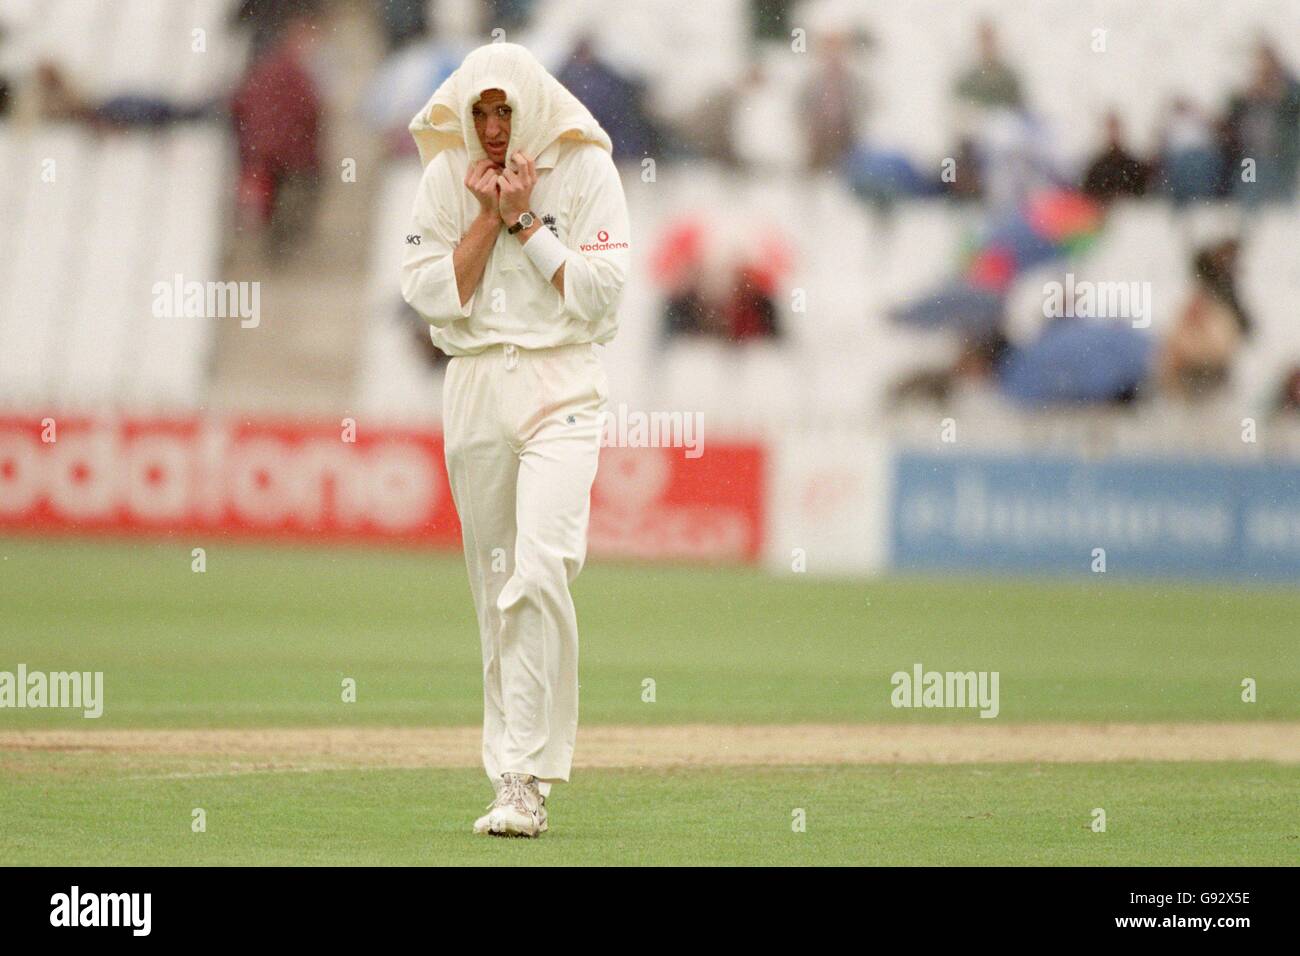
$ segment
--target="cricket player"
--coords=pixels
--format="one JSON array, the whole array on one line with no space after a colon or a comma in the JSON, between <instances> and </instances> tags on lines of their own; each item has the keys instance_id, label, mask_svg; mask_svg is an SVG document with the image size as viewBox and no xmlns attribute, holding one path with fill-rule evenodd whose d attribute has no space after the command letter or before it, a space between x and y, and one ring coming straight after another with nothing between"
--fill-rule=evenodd
<instances>
[{"instance_id":1,"label":"cricket player","mask_svg":"<svg viewBox=\"0 0 1300 956\"><path fill-rule=\"evenodd\" d=\"M476 48L441 86L411 124L424 166L401 275L404 299L430 323L433 342L451 357L444 383L445 455L481 638L484 685L483 763L497 793L474 833L534 837L548 829L546 801L552 784L569 779L578 717L578 628L569 588L584 563L591 488L596 470L609 384L595 348L613 338L629 260L629 216L609 137L586 108L522 46L501 42Z\"/></svg>"}]
</instances>

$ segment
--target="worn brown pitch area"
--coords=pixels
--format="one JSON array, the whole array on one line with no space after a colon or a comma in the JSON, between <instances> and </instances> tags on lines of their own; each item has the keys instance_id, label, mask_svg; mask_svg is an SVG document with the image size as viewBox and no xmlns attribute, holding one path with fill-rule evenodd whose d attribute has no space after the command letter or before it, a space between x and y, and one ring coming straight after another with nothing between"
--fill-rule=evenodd
<instances>
[{"instance_id":1,"label":"worn brown pitch area","mask_svg":"<svg viewBox=\"0 0 1300 956\"><path fill-rule=\"evenodd\" d=\"M964 724L616 725L582 727L579 732L575 768L849 764L950 764L1040 762L1173 761L1268 761L1300 764L1300 722L1109 724L1059 723L1018 724L976 721ZM479 766L478 727L395 728L200 729L184 730L41 730L0 732L0 753L15 758L10 769L31 768L39 754L94 755L124 769L210 773L336 769L445 768Z\"/></svg>"}]
</instances>

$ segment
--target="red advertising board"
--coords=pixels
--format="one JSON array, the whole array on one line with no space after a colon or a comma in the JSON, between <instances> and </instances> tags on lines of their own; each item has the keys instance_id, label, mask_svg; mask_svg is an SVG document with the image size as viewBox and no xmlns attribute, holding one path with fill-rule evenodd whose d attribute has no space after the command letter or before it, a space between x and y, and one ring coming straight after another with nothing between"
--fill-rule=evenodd
<instances>
[{"instance_id":1,"label":"red advertising board","mask_svg":"<svg viewBox=\"0 0 1300 956\"><path fill-rule=\"evenodd\" d=\"M223 535L459 547L459 528L445 470L441 435L438 431L240 419L55 418L0 417L0 531L139 533L217 532ZM759 445L712 442L705 454L692 458L675 448L604 448L593 498L590 553L656 559L758 561L764 534L764 455Z\"/></svg>"},{"instance_id":2,"label":"red advertising board","mask_svg":"<svg viewBox=\"0 0 1300 956\"><path fill-rule=\"evenodd\" d=\"M677 448L604 447L593 492L589 538L591 553L655 559L695 559L713 561L759 561L765 532L763 516L766 498L763 449L756 444L727 444L711 440L705 453L692 459Z\"/></svg>"}]
</instances>

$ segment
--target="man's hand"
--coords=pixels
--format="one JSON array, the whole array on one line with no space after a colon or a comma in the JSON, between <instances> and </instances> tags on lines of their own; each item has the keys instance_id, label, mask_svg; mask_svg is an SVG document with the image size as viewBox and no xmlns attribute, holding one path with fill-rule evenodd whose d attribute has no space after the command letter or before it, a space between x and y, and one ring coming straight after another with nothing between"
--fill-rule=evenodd
<instances>
[{"instance_id":1,"label":"man's hand","mask_svg":"<svg viewBox=\"0 0 1300 956\"><path fill-rule=\"evenodd\" d=\"M499 202L498 173L497 167L488 159L481 159L473 164L467 171L464 183L479 201L482 216L495 217L500 214Z\"/></svg>"},{"instance_id":2,"label":"man's hand","mask_svg":"<svg viewBox=\"0 0 1300 956\"><path fill-rule=\"evenodd\" d=\"M514 225L520 215L530 209L532 190L537 181L537 176L533 161L521 152L516 152L513 158L517 167L517 171L508 167L498 173L496 177L499 191L499 210L502 221L508 226Z\"/></svg>"},{"instance_id":3,"label":"man's hand","mask_svg":"<svg viewBox=\"0 0 1300 956\"><path fill-rule=\"evenodd\" d=\"M466 307L482 280L488 258L501 231L498 182L498 169L489 159L481 159L468 169L464 181L465 185L480 202L480 212L454 250L452 258L461 307Z\"/></svg>"}]
</instances>

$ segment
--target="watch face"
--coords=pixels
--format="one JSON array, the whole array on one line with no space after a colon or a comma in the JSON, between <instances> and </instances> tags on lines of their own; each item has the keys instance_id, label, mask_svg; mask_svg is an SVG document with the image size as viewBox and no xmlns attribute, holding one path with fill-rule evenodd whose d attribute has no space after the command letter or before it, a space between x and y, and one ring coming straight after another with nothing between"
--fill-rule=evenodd
<instances>
[{"instance_id":1,"label":"watch face","mask_svg":"<svg viewBox=\"0 0 1300 956\"><path fill-rule=\"evenodd\" d=\"M534 218L531 213L525 212L520 217L518 221L518 225L525 229L530 228L534 221Z\"/></svg>"}]
</instances>

